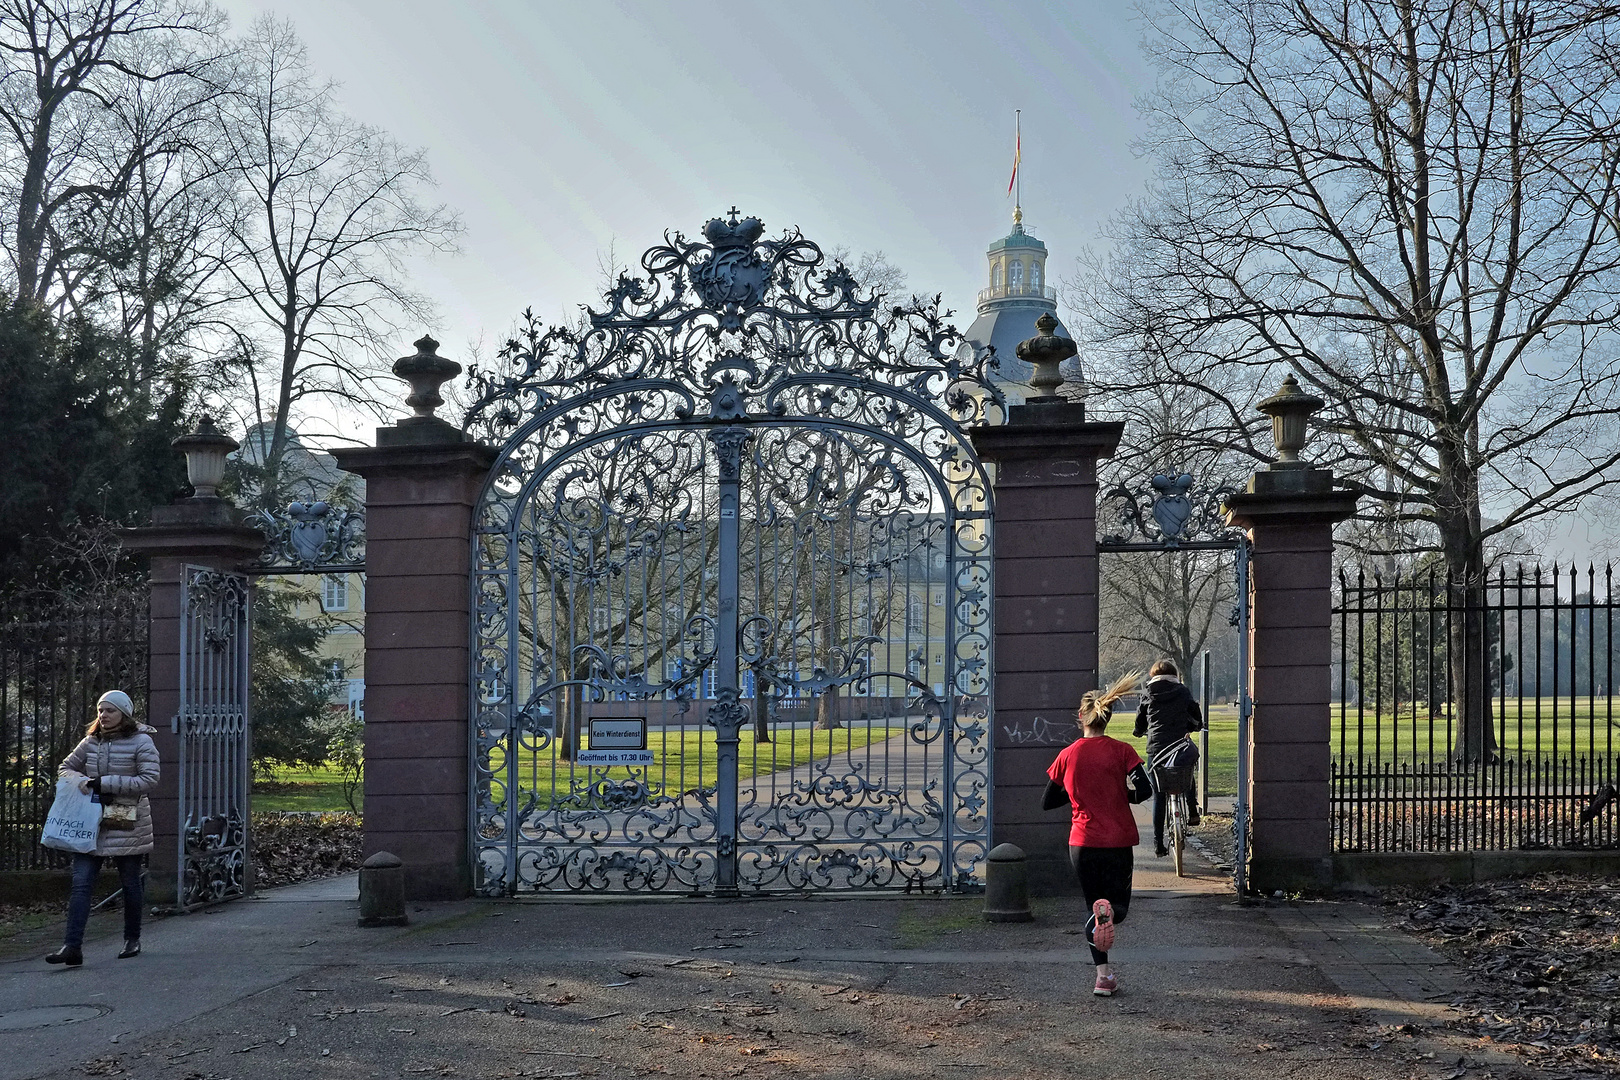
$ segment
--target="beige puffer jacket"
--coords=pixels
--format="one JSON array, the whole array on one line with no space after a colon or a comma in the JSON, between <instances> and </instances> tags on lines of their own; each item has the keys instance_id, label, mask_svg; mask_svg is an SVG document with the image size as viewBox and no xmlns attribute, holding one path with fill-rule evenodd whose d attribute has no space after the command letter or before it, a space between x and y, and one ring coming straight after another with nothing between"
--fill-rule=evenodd
<instances>
[{"instance_id":1,"label":"beige puffer jacket","mask_svg":"<svg viewBox=\"0 0 1620 1080\"><path fill-rule=\"evenodd\" d=\"M151 737L154 728L139 723L134 734L115 738L87 737L62 761L60 772L101 779L101 797L108 802L127 802L137 800L137 820L133 830L101 829L94 854L102 857L147 854L154 847L152 818L147 794L159 783L160 767L158 751Z\"/></svg>"}]
</instances>

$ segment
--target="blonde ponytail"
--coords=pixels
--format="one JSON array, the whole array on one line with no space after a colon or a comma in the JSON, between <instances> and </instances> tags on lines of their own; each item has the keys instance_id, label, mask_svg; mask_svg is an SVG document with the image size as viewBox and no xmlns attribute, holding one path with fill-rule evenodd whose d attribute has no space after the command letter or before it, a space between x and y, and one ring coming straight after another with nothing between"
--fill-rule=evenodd
<instances>
[{"instance_id":1,"label":"blonde ponytail","mask_svg":"<svg viewBox=\"0 0 1620 1080\"><path fill-rule=\"evenodd\" d=\"M1123 697L1137 692L1142 676L1140 671L1133 670L1120 677L1104 690L1088 690L1082 698L1078 712L1078 722L1082 728L1099 732L1104 731L1111 717L1113 704Z\"/></svg>"}]
</instances>

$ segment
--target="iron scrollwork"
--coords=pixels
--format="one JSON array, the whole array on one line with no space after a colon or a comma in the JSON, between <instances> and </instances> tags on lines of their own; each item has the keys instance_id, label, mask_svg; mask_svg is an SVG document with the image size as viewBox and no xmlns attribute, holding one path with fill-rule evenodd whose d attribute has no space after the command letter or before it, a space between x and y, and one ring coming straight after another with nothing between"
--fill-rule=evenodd
<instances>
[{"instance_id":1,"label":"iron scrollwork","mask_svg":"<svg viewBox=\"0 0 1620 1080\"><path fill-rule=\"evenodd\" d=\"M1004 405L989 349L957 354L960 338L935 299L891 304L794 230L767 240L762 223L733 211L692 241L676 232L642 256L640 276L620 275L582 327L544 327L530 314L493 369L471 369L467 431L502 448L476 508L474 547L473 849L480 891L701 891L716 885L719 864L733 865L742 889L973 888L988 845L990 487L965 428L996 418ZM654 765L607 769L581 753L590 718L644 714ZM719 671L721 536L736 572L737 670ZM717 791L715 737L740 740L752 774L733 791ZM716 827L720 807L734 794L735 834Z\"/></svg>"},{"instance_id":2,"label":"iron scrollwork","mask_svg":"<svg viewBox=\"0 0 1620 1080\"><path fill-rule=\"evenodd\" d=\"M172 724L177 737L178 805L183 852L177 884L178 902L184 908L231 899L246 893L249 760L247 707L249 583L242 575L200 566L187 566L183 576L179 670L179 707Z\"/></svg>"},{"instance_id":3,"label":"iron scrollwork","mask_svg":"<svg viewBox=\"0 0 1620 1080\"><path fill-rule=\"evenodd\" d=\"M256 573L357 573L365 571L365 516L361 510L332 501L311 499L307 501L292 501L282 512L262 508L251 515L249 522L266 534L267 541L263 554L251 569Z\"/></svg>"},{"instance_id":4,"label":"iron scrollwork","mask_svg":"<svg viewBox=\"0 0 1620 1080\"><path fill-rule=\"evenodd\" d=\"M1223 514L1225 498L1238 490L1231 486L1201 487L1189 472L1153 474L1146 489L1134 489L1123 482L1104 493L1100 501L1099 518L1111 515L1117 531L1101 535L1097 544L1101 550L1139 550L1234 546L1242 537L1242 530L1226 525Z\"/></svg>"}]
</instances>

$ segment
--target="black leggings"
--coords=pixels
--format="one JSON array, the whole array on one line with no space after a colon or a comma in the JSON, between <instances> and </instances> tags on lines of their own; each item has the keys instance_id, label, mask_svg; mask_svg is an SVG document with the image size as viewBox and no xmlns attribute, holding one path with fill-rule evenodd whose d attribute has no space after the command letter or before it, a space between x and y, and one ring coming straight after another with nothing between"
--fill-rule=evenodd
<instances>
[{"instance_id":1,"label":"black leggings","mask_svg":"<svg viewBox=\"0 0 1620 1080\"><path fill-rule=\"evenodd\" d=\"M1156 848L1164 848L1165 827L1167 819L1167 810L1168 796L1155 790L1153 801L1153 820L1154 836ZM1196 807L1198 799L1196 778L1189 781L1186 795L1188 807Z\"/></svg>"},{"instance_id":2,"label":"black leggings","mask_svg":"<svg viewBox=\"0 0 1620 1080\"><path fill-rule=\"evenodd\" d=\"M1133 867L1133 847L1102 848L1069 846L1070 860L1089 909L1098 899L1107 899L1112 907L1114 924L1122 923L1127 917L1131 898ZM1107 953L1097 948L1093 942L1095 918L1088 916L1086 937L1095 965L1108 963Z\"/></svg>"}]
</instances>

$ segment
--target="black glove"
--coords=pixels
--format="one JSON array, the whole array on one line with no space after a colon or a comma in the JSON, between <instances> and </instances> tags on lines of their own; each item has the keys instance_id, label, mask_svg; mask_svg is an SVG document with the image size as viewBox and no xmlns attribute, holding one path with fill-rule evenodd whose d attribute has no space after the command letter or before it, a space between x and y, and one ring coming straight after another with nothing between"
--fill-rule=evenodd
<instances>
[{"instance_id":1,"label":"black glove","mask_svg":"<svg viewBox=\"0 0 1620 1080\"><path fill-rule=\"evenodd\" d=\"M91 792L98 794L101 792L101 779L98 777L89 779L89 787Z\"/></svg>"}]
</instances>

